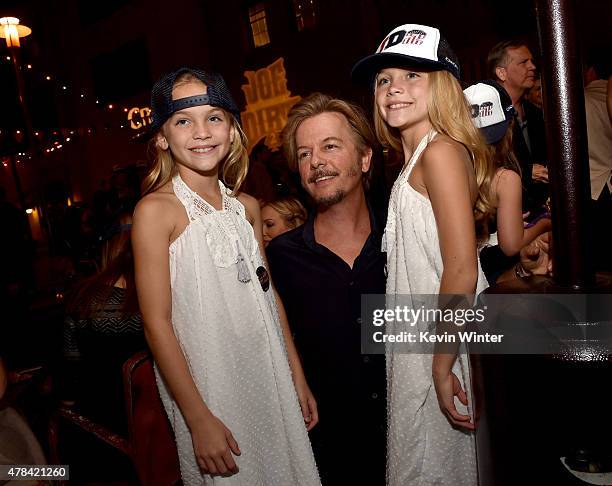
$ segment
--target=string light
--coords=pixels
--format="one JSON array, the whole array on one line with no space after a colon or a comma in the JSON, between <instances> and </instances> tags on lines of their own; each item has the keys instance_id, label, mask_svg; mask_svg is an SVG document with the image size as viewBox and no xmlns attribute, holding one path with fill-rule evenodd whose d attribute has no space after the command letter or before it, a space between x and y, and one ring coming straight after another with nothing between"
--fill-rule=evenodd
<instances>
[{"instance_id":1,"label":"string light","mask_svg":"<svg viewBox=\"0 0 612 486\"><path fill-rule=\"evenodd\" d=\"M63 148L63 145L57 141L54 141L52 146L45 147L45 138L46 130L37 130L33 134L42 141L43 145L40 149L45 156L56 150L58 151ZM55 79L57 88L64 92L68 92L70 83L64 84L59 82L59 80L50 73L41 73L42 80L51 81ZM117 126L121 129L125 129L126 125L123 123L104 123L104 128L106 131L111 129L112 126ZM79 131L79 135L92 135L96 133L94 125L89 128L83 128L83 132ZM61 131L64 136L64 143L69 142L73 139L67 135L69 130L63 128ZM33 151L29 153L18 153L19 156L32 160ZM21 129L14 131L19 141L25 132ZM86 90L80 90L79 99L84 102L86 96ZM102 106L106 109L111 110L117 107L112 102ZM33 64L26 64L25 67L29 70L34 70ZM101 106L102 102L97 98L94 105ZM75 136L75 130L70 130L69 133L71 136ZM61 136L58 132L54 130L53 136ZM128 113L129 109L123 106L123 112ZM11 56L6 56L6 60L11 60ZM23 161L16 158L17 164ZM6 167L6 161L2 164ZM0 130L0 135L2 135L2 130Z\"/></svg>"}]
</instances>

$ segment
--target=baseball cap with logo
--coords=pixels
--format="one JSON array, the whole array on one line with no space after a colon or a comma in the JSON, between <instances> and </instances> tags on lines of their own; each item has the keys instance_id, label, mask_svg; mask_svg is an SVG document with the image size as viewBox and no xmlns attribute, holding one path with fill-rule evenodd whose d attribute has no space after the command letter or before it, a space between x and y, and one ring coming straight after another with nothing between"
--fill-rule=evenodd
<instances>
[{"instance_id":1,"label":"baseball cap with logo","mask_svg":"<svg viewBox=\"0 0 612 486\"><path fill-rule=\"evenodd\" d=\"M515 113L511 98L504 88L496 82L491 80L485 80L469 87L464 90L470 109L474 125L480 129L488 144L494 144L500 141L504 136Z\"/></svg>"},{"instance_id":2,"label":"baseball cap with logo","mask_svg":"<svg viewBox=\"0 0 612 486\"><path fill-rule=\"evenodd\" d=\"M183 67L165 75L154 84L151 94L152 121L149 132L152 136L170 117L176 111L194 106L209 105L224 109L230 113L240 122L240 112L223 78L219 74L189 67ZM171 98L174 84L179 77L186 74L191 75L206 85L206 94L199 95L176 99Z\"/></svg>"},{"instance_id":3,"label":"baseball cap with logo","mask_svg":"<svg viewBox=\"0 0 612 486\"><path fill-rule=\"evenodd\" d=\"M437 28L416 24L404 24L392 30L381 43L375 53L358 61L353 68L351 75L353 80L359 84L372 85L376 75L380 70L390 67L410 67L434 70L447 70L458 79L460 78L460 69L458 59L448 43Z\"/></svg>"}]
</instances>

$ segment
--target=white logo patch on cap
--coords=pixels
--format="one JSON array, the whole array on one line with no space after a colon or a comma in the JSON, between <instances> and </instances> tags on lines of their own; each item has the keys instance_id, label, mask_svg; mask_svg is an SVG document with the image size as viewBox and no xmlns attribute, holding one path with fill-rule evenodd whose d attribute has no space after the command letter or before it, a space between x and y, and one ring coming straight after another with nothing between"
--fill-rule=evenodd
<instances>
[{"instance_id":1,"label":"white logo patch on cap","mask_svg":"<svg viewBox=\"0 0 612 486\"><path fill-rule=\"evenodd\" d=\"M478 83L464 90L465 95L471 108L471 112L474 124L477 128L484 128L502 122L506 120L499 93L495 88L483 83Z\"/></svg>"},{"instance_id":2,"label":"white logo patch on cap","mask_svg":"<svg viewBox=\"0 0 612 486\"><path fill-rule=\"evenodd\" d=\"M393 53L436 61L438 61L438 46L440 37L440 33L438 29L424 25L414 24L405 24L394 29L381 43L376 52L377 53Z\"/></svg>"}]
</instances>

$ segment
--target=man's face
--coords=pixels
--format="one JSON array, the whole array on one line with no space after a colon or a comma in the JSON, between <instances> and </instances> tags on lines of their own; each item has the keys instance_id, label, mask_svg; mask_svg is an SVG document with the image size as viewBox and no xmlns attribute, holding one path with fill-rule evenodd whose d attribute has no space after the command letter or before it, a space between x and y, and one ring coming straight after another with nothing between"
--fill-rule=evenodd
<instances>
[{"instance_id":1,"label":"man's face","mask_svg":"<svg viewBox=\"0 0 612 486\"><path fill-rule=\"evenodd\" d=\"M508 63L505 67L498 67L496 72L501 82L508 91L525 91L534 85L535 75L536 68L530 51L525 45L520 47L507 49Z\"/></svg>"},{"instance_id":2,"label":"man's face","mask_svg":"<svg viewBox=\"0 0 612 486\"><path fill-rule=\"evenodd\" d=\"M354 140L354 136L345 117L339 113L331 112L325 112L306 119L299 125L295 135L296 139L298 166L302 184L305 189L318 205L330 206L339 203L348 195L357 191L362 191L362 173L368 172L372 153L370 149L363 155L359 153Z\"/></svg>"}]
</instances>

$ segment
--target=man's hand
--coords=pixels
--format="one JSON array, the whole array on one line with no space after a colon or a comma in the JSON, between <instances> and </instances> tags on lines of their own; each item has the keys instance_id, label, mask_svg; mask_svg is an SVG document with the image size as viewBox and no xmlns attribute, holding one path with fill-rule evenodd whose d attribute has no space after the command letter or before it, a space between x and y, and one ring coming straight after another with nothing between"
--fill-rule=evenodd
<instances>
[{"instance_id":1,"label":"man's hand","mask_svg":"<svg viewBox=\"0 0 612 486\"><path fill-rule=\"evenodd\" d=\"M521 249L520 254L521 263L524 269L529 271L535 275L552 275L552 259L550 255L550 233L543 233L528 245Z\"/></svg>"},{"instance_id":2,"label":"man's hand","mask_svg":"<svg viewBox=\"0 0 612 486\"><path fill-rule=\"evenodd\" d=\"M548 182L548 168L540 164L534 163L532 167L532 179L537 181L541 181Z\"/></svg>"}]
</instances>

